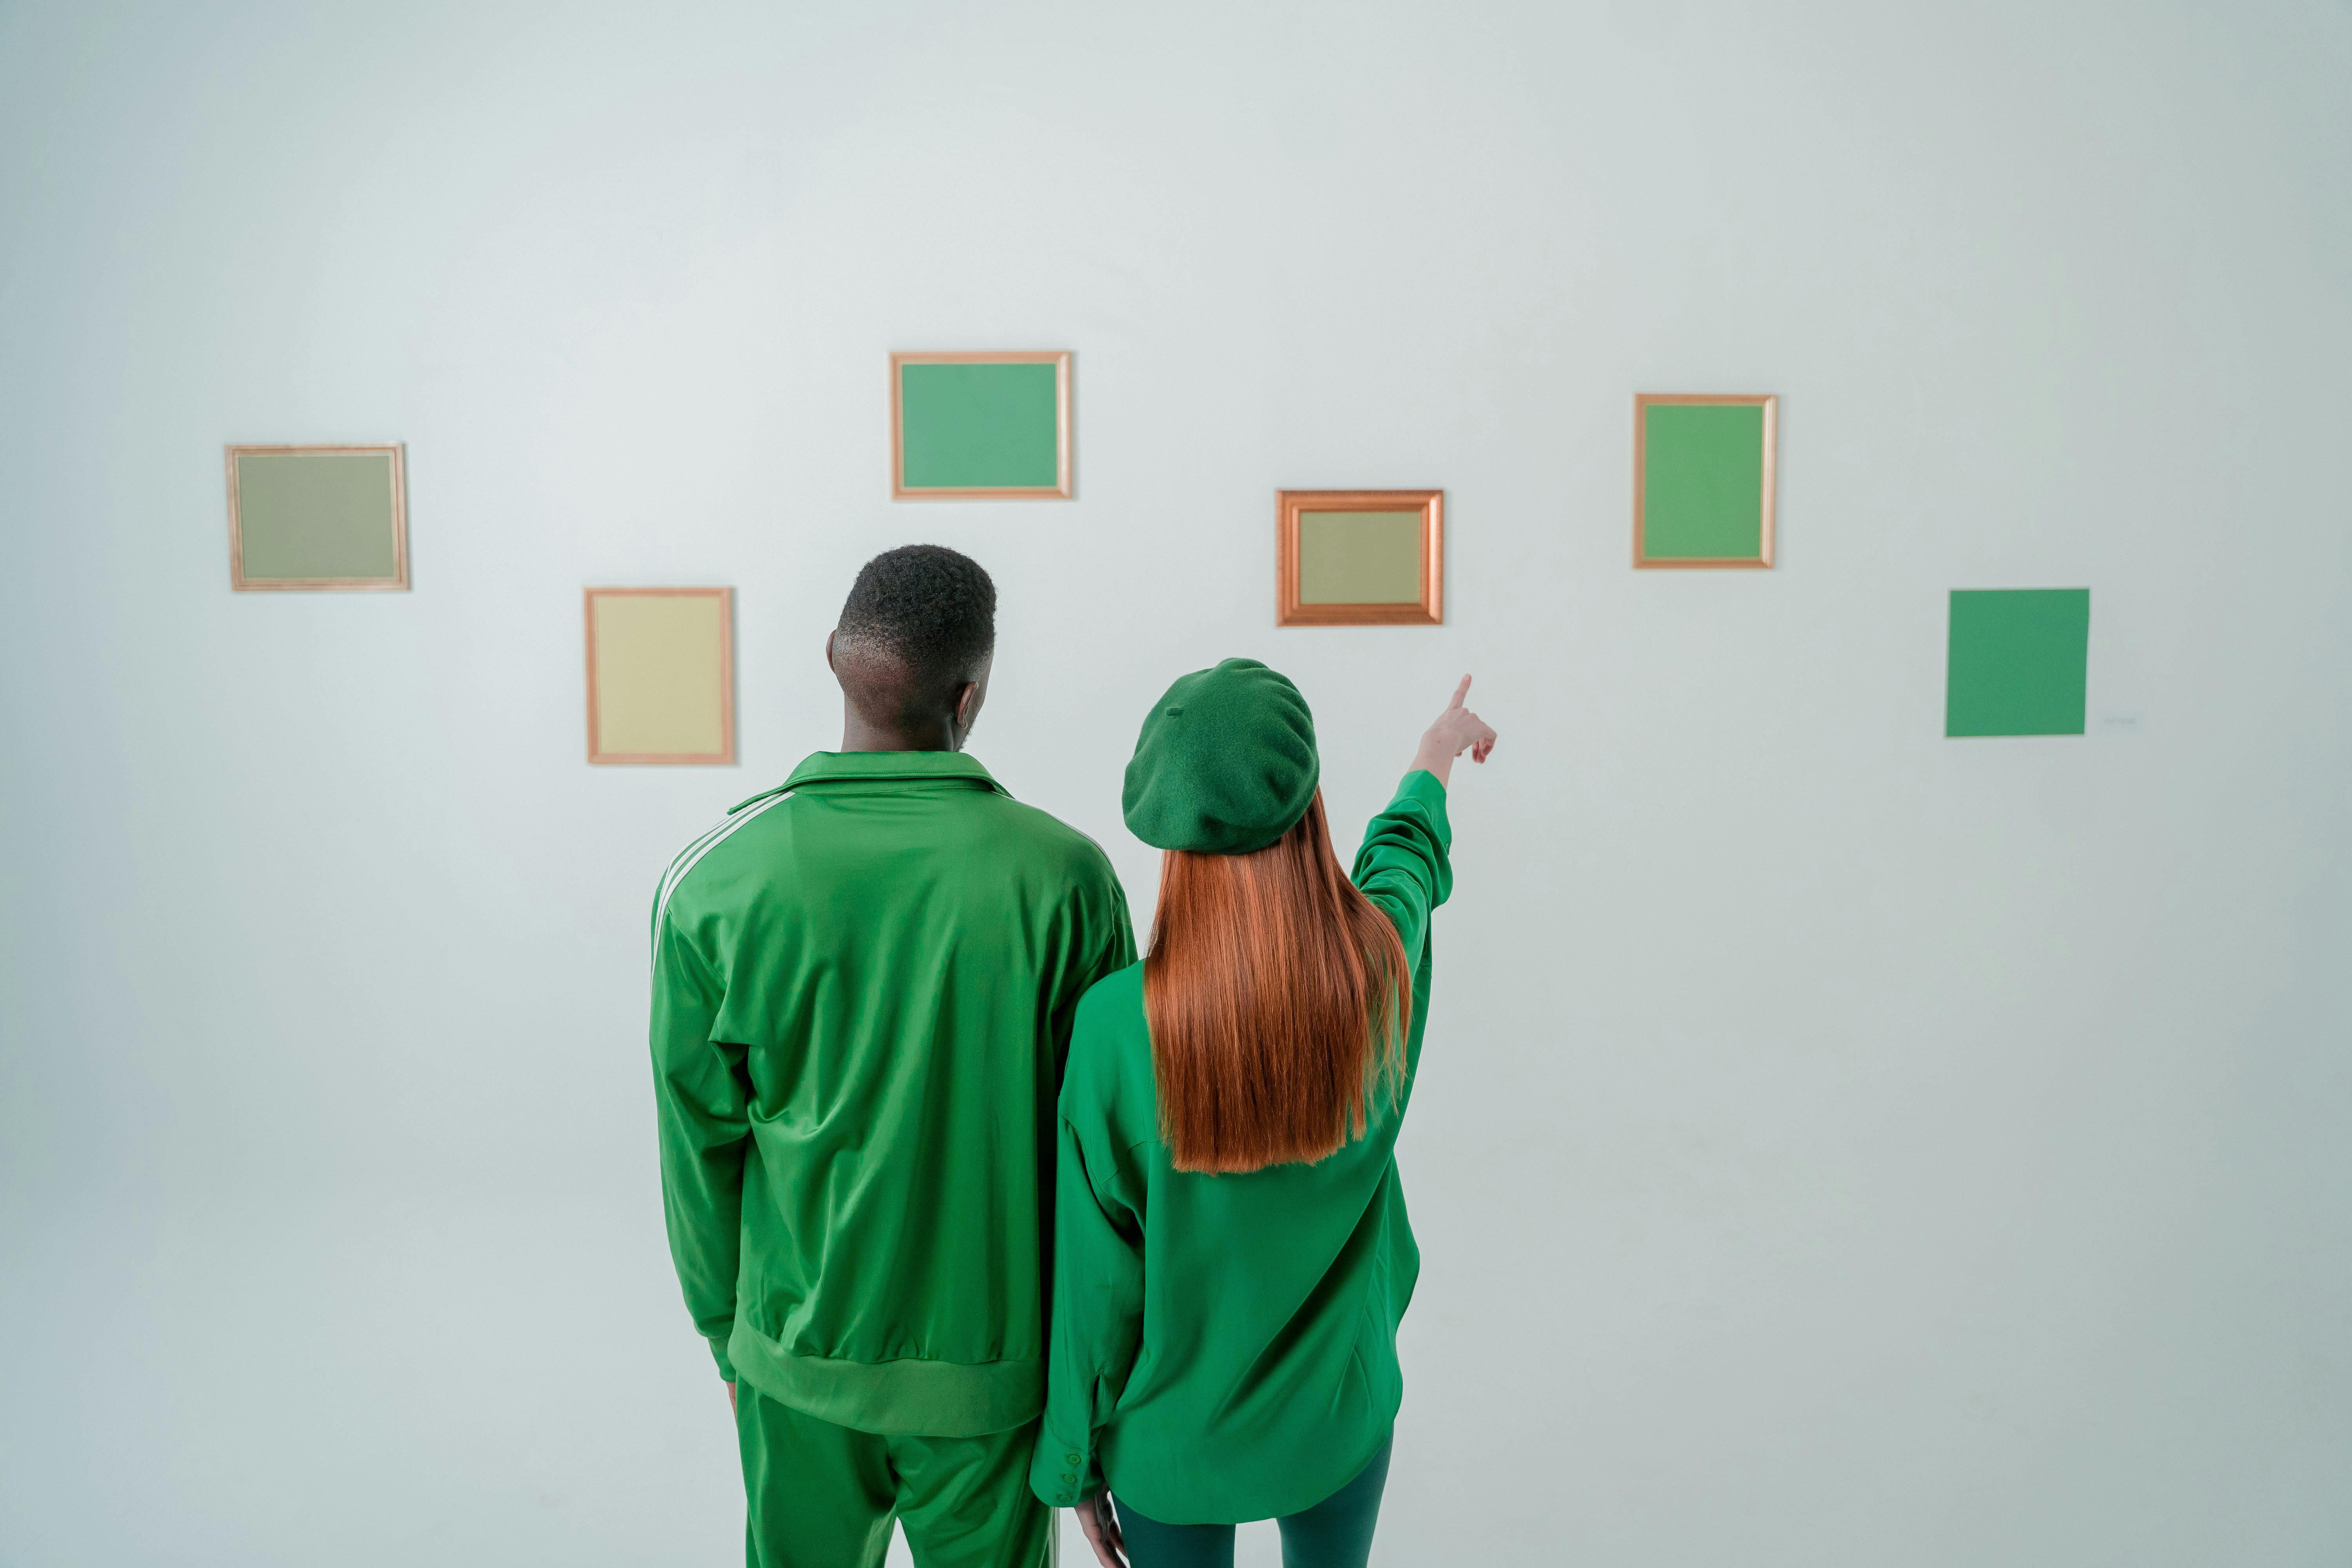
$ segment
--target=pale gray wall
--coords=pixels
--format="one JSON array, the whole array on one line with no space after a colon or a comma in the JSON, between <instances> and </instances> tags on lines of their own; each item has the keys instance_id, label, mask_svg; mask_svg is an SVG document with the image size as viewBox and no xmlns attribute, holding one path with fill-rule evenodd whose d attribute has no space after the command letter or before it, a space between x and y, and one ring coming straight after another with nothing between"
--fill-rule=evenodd
<instances>
[{"instance_id":1,"label":"pale gray wall","mask_svg":"<svg viewBox=\"0 0 2352 1568\"><path fill-rule=\"evenodd\" d=\"M848 5L0 6L0 1563L719 1563L736 1553L740 1509L723 1406L669 1279L656 1192L642 1030L645 903L672 849L838 731L818 646L857 562L910 539L965 547L997 574L1004 639L978 752L1016 791L1103 838L1148 912L1155 866L1117 819L1118 772L1148 700L1178 671L1247 653L1295 674L1318 710L1337 820L1352 834L1461 670L1505 735L1495 764L1458 781L1459 892L1438 925L1438 998L1403 1167L1425 1253L1381 1560L1822 1568L2343 1563L2352 1552L2352 839L2345 812L2352 743L2352 13L2340 4L2207 5ZM1078 501L895 506L886 499L885 351L964 345L1077 351ZM579 588L672 581L738 589L741 767L593 771L583 763ZM224 442L405 440L416 589L407 595L231 595L226 580ZM1630 395L1645 388L1781 394L1783 565L1769 574L1634 574L1627 565ZM1442 484L1454 526L1443 630L1274 630L1273 490ZM1940 737L1944 595L1952 586L2088 584L2095 592L2089 737L1950 743Z\"/></svg>"}]
</instances>

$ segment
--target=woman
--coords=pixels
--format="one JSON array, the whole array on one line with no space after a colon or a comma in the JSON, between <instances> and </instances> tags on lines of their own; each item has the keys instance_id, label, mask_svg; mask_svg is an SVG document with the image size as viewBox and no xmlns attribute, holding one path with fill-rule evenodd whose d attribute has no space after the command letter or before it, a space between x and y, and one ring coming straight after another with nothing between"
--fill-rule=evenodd
<instances>
[{"instance_id":1,"label":"woman","mask_svg":"<svg viewBox=\"0 0 2352 1568\"><path fill-rule=\"evenodd\" d=\"M1178 679L1146 721L1124 784L1127 825L1167 855L1149 956L1093 987L1078 1006L1061 1100L1055 1296L1048 1396L1031 1484L1048 1504L1073 1506L1104 1568L1231 1568L1236 1521L1278 1518L1288 1568L1360 1568L1369 1553L1402 1387L1394 1341L1419 1266L1391 1152L1412 1085L1428 996L1430 915L1450 889L1445 784L1463 751L1484 763L1496 733L1463 706L1468 678L1428 732L1391 805L1370 824L1350 881L1333 855L1322 808L1311 714L1292 683L1256 661L1233 659Z\"/></svg>"}]
</instances>

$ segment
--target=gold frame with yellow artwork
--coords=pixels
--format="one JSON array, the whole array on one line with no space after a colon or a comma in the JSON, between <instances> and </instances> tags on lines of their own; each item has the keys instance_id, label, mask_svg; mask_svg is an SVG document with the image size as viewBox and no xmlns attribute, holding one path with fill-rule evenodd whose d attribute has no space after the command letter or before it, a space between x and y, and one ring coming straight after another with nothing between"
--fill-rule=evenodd
<instances>
[{"instance_id":1,"label":"gold frame with yellow artwork","mask_svg":"<svg viewBox=\"0 0 2352 1568\"><path fill-rule=\"evenodd\" d=\"M593 764L681 764L731 765L736 760L733 655L732 590L727 587L591 587L583 591L586 682L587 719L587 761ZM607 597L709 597L718 600L720 648L719 680L720 745L715 752L626 752L604 750L600 731L596 600Z\"/></svg>"}]
</instances>

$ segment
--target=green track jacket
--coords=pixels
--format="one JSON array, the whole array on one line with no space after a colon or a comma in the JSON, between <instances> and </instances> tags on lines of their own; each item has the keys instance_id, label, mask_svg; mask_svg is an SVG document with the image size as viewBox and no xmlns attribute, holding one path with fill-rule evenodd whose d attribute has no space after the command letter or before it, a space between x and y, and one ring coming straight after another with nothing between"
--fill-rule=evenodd
<instances>
[{"instance_id":1,"label":"green track jacket","mask_svg":"<svg viewBox=\"0 0 2352 1568\"><path fill-rule=\"evenodd\" d=\"M1176 1172L1159 1132L1155 1079L1139 963L1103 980L1080 1005L1059 1107L1060 1170L1050 1393L1032 1468L1032 1489L1047 1503L1068 1506L1107 1481L1116 1496L1162 1523L1234 1523L1297 1512L1323 1500L1360 1472L1389 1432L1402 1396L1394 1334L1415 1284L1419 1264L1392 1152L1418 1064L1431 988L1431 913L1451 891L1445 791L1432 773L1412 771L1367 830L1352 879L1396 923L1414 974L1406 1077L1396 1105L1377 1100L1366 1134L1319 1163L1225 1174Z\"/></svg>"},{"instance_id":2,"label":"green track jacket","mask_svg":"<svg viewBox=\"0 0 2352 1568\"><path fill-rule=\"evenodd\" d=\"M782 786L745 802L679 855L661 881L653 913L652 1047L668 1239L689 1310L726 1375L820 1419L874 1433L971 1436L1021 1425L1039 1413L1045 1384L1044 1310L1054 1200L1053 1110L1076 1003L1093 982L1134 961L1130 922L1117 876L1095 843L1041 811L1015 803L971 757L944 752L816 753Z\"/></svg>"}]
</instances>

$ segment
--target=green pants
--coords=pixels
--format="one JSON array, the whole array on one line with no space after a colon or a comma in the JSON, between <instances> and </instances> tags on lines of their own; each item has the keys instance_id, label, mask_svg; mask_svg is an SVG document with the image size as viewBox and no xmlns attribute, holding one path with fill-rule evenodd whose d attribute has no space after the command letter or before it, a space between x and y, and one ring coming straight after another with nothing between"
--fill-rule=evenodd
<instances>
[{"instance_id":1,"label":"green pants","mask_svg":"<svg viewBox=\"0 0 2352 1568\"><path fill-rule=\"evenodd\" d=\"M1278 1520L1285 1568L1366 1568L1390 1460L1391 1440L1386 1440L1356 1478L1318 1504ZM1234 1568L1236 1528L1232 1524L1166 1525L1138 1513L1113 1495L1130 1568Z\"/></svg>"},{"instance_id":2,"label":"green pants","mask_svg":"<svg viewBox=\"0 0 2352 1568\"><path fill-rule=\"evenodd\" d=\"M1027 1479L1037 1424L976 1437L914 1437L866 1433L817 1420L760 1394L747 1383L738 1384L737 1423L747 1498L747 1568L878 1568L884 1562L893 1516L901 1522L917 1568L1041 1568L1049 1563L1053 1511L1033 1496Z\"/></svg>"}]
</instances>

